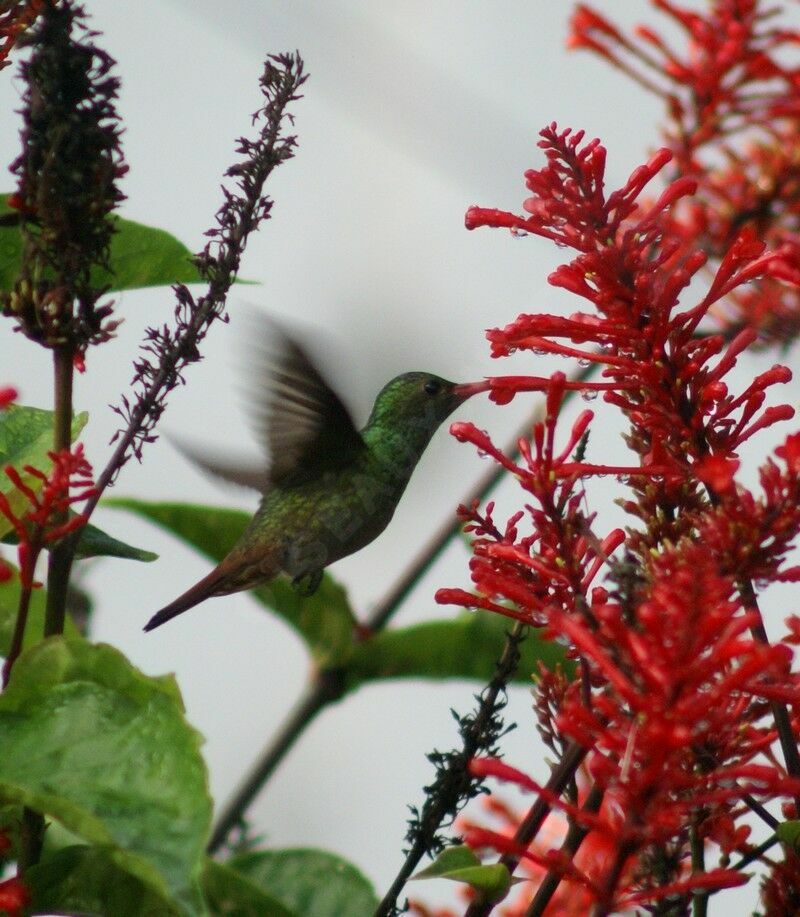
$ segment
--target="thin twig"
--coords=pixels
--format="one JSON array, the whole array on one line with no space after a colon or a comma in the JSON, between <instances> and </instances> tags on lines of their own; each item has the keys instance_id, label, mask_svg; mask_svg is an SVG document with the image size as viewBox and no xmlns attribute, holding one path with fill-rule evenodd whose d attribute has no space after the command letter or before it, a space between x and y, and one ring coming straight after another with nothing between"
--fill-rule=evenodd
<instances>
[{"instance_id":1,"label":"thin twig","mask_svg":"<svg viewBox=\"0 0 800 917\"><path fill-rule=\"evenodd\" d=\"M452 819L465 801L478 792L473 789L477 784L476 779L470 776L467 769L472 758L483 749L490 753L500 731L498 714L508 682L518 666L520 655L519 647L529 631L528 625L516 621L513 629L507 636L503 652L497 663L494 676L480 696L478 709L473 715L460 721L463 744L460 750L444 755L437 755L437 779L426 789L426 799L409 832L410 848L392 884L374 913L374 917L388 917L397 913L397 898L422 858L436 847L439 828L448 818Z\"/></svg>"},{"instance_id":2,"label":"thin twig","mask_svg":"<svg viewBox=\"0 0 800 917\"><path fill-rule=\"evenodd\" d=\"M224 846L229 834L243 819L245 810L258 793L283 758L293 746L304 730L324 707L341 697L343 692L343 679L336 680L330 677L330 673L320 673L319 677L297 704L273 740L268 753L264 755L242 782L232 798L219 815L208 846L208 852L213 855ZM239 801L243 799L248 800L244 807Z\"/></svg>"}]
</instances>

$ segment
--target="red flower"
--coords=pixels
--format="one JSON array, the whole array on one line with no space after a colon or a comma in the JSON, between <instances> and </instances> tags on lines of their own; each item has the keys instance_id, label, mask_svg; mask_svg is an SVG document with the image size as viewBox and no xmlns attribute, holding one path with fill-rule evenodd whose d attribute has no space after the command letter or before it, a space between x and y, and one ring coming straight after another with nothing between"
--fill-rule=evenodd
<instances>
[{"instance_id":1,"label":"red flower","mask_svg":"<svg viewBox=\"0 0 800 917\"><path fill-rule=\"evenodd\" d=\"M795 917L800 911L800 860L796 852L788 850L785 860L770 864L770 871L762 882L761 894L768 917Z\"/></svg>"},{"instance_id":2,"label":"red flower","mask_svg":"<svg viewBox=\"0 0 800 917\"><path fill-rule=\"evenodd\" d=\"M18 392L13 386L6 386L4 387L0 387L0 410L4 409L10 404L18 398Z\"/></svg>"},{"instance_id":3,"label":"red flower","mask_svg":"<svg viewBox=\"0 0 800 917\"><path fill-rule=\"evenodd\" d=\"M15 917L22 914L24 909L31 899L28 889L18 877L12 877L0 883L0 910L10 917Z\"/></svg>"},{"instance_id":4,"label":"red flower","mask_svg":"<svg viewBox=\"0 0 800 917\"><path fill-rule=\"evenodd\" d=\"M88 499L93 494L92 468L84 456L82 443L70 450L48 453L53 464L48 474L30 466L25 466L23 471L43 482L39 494L26 484L18 471L11 466L6 466L5 473L28 504L28 509L21 515L15 511L6 497L0 493L0 512L13 526L19 539L18 551L21 581L25 587L32 588L35 564L42 546L54 542L84 525L87 520L80 514L63 521L59 518L74 504Z\"/></svg>"},{"instance_id":5,"label":"red flower","mask_svg":"<svg viewBox=\"0 0 800 917\"><path fill-rule=\"evenodd\" d=\"M715 259L722 257L742 228L749 227L772 248L786 250L786 265L797 265L800 246L800 68L785 65L800 41L800 32L779 26L781 6L756 0L715 0L706 11L691 10L665 0L651 0L655 8L671 17L685 36L685 47L670 46L653 28L640 26L631 38L588 7L580 5L573 18L569 47L592 50L664 100L668 122L663 134L679 174L695 179L698 189L695 199L683 202L674 215L674 233L685 236ZM790 342L800 333L800 295L794 266L777 271L769 270L753 290L734 290L713 311L732 332L749 324L767 340Z\"/></svg>"}]
</instances>

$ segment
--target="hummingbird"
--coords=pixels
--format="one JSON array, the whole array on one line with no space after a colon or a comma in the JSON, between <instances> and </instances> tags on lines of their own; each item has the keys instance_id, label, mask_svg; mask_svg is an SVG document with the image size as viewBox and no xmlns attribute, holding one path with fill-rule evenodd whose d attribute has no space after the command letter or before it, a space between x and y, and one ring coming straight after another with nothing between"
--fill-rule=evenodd
<instances>
[{"instance_id":1,"label":"hummingbird","mask_svg":"<svg viewBox=\"0 0 800 917\"><path fill-rule=\"evenodd\" d=\"M228 467L199 462L224 478L258 488L262 493L259 506L237 543L213 570L150 619L143 630L150 631L209 598L231 594L258 586L284 572L304 595L312 594L321 582L324 567L370 544L388 525L414 469L437 428L466 399L487 388L485 382L456 384L429 372L408 372L393 378L379 392L366 425L358 431L346 407L296 341L281 332L279 346L262 365L262 393L256 419L272 461L267 470L240 474Z\"/></svg>"}]
</instances>

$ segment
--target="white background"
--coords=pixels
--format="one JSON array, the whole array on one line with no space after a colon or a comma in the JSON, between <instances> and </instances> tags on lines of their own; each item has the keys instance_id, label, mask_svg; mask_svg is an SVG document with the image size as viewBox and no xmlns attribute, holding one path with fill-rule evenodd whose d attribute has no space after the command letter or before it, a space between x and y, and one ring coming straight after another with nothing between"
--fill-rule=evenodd
<instances>
[{"instance_id":1,"label":"white background","mask_svg":"<svg viewBox=\"0 0 800 917\"><path fill-rule=\"evenodd\" d=\"M311 75L296 111L299 152L270 181L275 216L250 243L241 274L261 285L237 288L230 304L232 327L216 326L204 348L205 361L187 372L188 386L173 395L162 428L192 441L255 451L240 409L236 315L246 303L314 329L306 342L361 423L378 388L396 373L423 368L460 381L499 372L549 372L563 364L524 356L492 365L482 331L511 320L521 311L571 311L583 305L547 286L545 277L566 255L541 239L515 240L502 231L465 232L462 216L472 202L518 211L525 195L522 172L543 162L536 131L552 120L602 138L608 149L608 188L618 187L658 144L659 103L594 57L564 50L570 4L539 2L363 2L142 0L136 4L91 0L87 4L103 46L118 60L127 162L124 216L169 230L196 251L220 201L219 180L259 100L257 81L265 53L300 49ZM114 643L147 673L176 672L191 721L203 732L214 798L226 799L297 698L309 671L304 649L293 634L244 595L210 601L150 635L140 630L151 614L207 571L208 562L154 528L107 509L97 514L98 525L161 554L155 565L103 560L89 565L83 581L95 598L94 636ZM339 852L363 868L381 895L399 866L408 804L419 804L432 772L424 753L457 741L450 708L467 712L477 685L389 682L366 688L323 714L306 733L250 811L256 827L273 846L318 846ZM332 568L364 619L424 541L486 468L470 447L458 445L443 428L425 455L389 530L368 548ZM168 289L120 295L116 310L126 320L114 342L88 354L86 375L76 383L76 407L92 414L84 439L96 468L104 466L117 419L106 406L128 388L133 360L144 326L170 320L174 301ZM222 491L201 477L162 439L121 475L115 494L255 507L245 492ZM49 356L12 335L7 321L0 326L0 382L18 385L22 403L50 406ZM467 553L456 544L395 618L398 624L454 613L436 607L431 596L439 585L468 585ZM530 712L530 692L514 690L508 712L521 726L507 739L508 760L542 777L547 771ZM455 414L486 427L501 444L535 403L533 395L500 409L481 396ZM618 424L611 413L595 426L589 457L597 461L624 461ZM612 503L616 482L608 479L593 486L603 532L624 521ZM621 23L659 20L641 1L597 5ZM0 75L0 103L7 125L14 124L20 89L9 70ZM757 888L727 894L728 913L750 913ZM18 155L15 128L0 132L0 163ZM413 889L428 900L446 900L451 890L430 885ZM511 486L499 501L509 513L521 502ZM772 626L778 629L786 608L778 605ZM780 394L796 403L796 386Z\"/></svg>"}]
</instances>

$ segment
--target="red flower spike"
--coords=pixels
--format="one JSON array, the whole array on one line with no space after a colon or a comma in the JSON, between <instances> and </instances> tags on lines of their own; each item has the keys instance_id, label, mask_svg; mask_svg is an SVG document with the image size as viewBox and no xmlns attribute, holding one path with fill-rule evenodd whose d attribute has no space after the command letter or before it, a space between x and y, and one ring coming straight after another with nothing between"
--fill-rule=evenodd
<instances>
[{"instance_id":1,"label":"red flower spike","mask_svg":"<svg viewBox=\"0 0 800 917\"><path fill-rule=\"evenodd\" d=\"M13 570L7 563L0 559L0 583L7 582L12 579L13 575Z\"/></svg>"}]
</instances>

